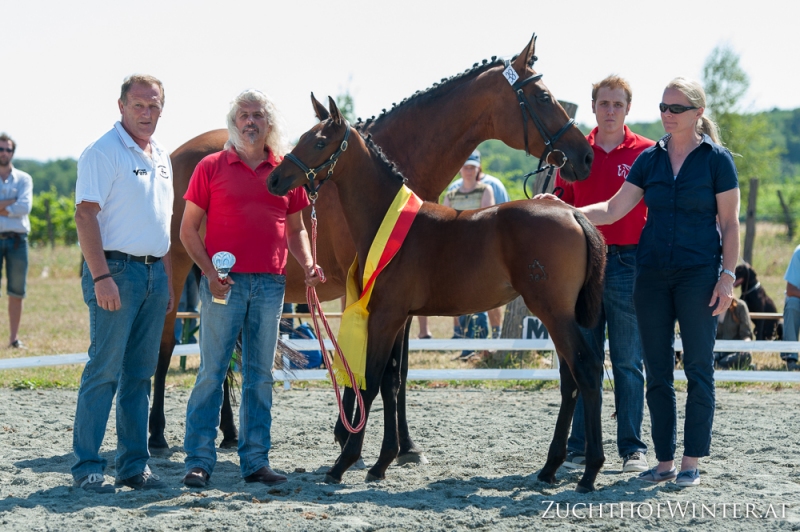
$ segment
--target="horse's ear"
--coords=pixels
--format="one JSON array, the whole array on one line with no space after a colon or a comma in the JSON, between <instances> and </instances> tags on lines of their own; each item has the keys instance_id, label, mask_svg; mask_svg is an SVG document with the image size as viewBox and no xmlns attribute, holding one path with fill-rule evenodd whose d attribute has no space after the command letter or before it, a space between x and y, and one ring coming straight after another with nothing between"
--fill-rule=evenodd
<instances>
[{"instance_id":1,"label":"horse's ear","mask_svg":"<svg viewBox=\"0 0 800 532\"><path fill-rule=\"evenodd\" d=\"M536 37L535 32L526 47L523 50L515 59L513 65L514 69L519 73L525 72L528 67L532 67L532 59L534 58Z\"/></svg>"},{"instance_id":2,"label":"horse's ear","mask_svg":"<svg viewBox=\"0 0 800 532\"><path fill-rule=\"evenodd\" d=\"M321 122L329 118L330 116L327 109L317 100L312 91L311 96L312 106L314 107L315 113L317 117Z\"/></svg>"},{"instance_id":3,"label":"horse's ear","mask_svg":"<svg viewBox=\"0 0 800 532\"><path fill-rule=\"evenodd\" d=\"M329 95L329 104L330 116L334 123L338 125L342 124L343 120L343 117L334 100Z\"/></svg>"}]
</instances>

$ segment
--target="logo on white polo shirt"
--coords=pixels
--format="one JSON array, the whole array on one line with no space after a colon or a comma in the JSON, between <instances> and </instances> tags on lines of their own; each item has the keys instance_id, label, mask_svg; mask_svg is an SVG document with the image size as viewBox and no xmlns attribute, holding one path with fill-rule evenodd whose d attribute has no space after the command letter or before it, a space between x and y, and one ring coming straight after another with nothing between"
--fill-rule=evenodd
<instances>
[{"instance_id":1,"label":"logo on white polo shirt","mask_svg":"<svg viewBox=\"0 0 800 532\"><path fill-rule=\"evenodd\" d=\"M159 165L158 168L160 177L165 178L165 179L169 177L168 171L166 166L164 165Z\"/></svg>"},{"instance_id":2,"label":"logo on white polo shirt","mask_svg":"<svg viewBox=\"0 0 800 532\"><path fill-rule=\"evenodd\" d=\"M138 169L138 168L133 170L134 175L139 176L145 176L148 174L147 170L143 169Z\"/></svg>"}]
</instances>

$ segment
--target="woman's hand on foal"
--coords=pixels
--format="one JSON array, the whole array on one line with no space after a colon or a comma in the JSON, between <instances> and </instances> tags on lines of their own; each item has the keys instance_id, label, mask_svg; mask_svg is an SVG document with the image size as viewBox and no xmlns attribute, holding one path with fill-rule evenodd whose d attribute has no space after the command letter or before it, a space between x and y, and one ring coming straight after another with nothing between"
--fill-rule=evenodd
<instances>
[{"instance_id":1,"label":"woman's hand on foal","mask_svg":"<svg viewBox=\"0 0 800 532\"><path fill-rule=\"evenodd\" d=\"M537 194L531 199L538 200L554 200L560 202L564 203L563 202L559 197L553 194L547 193L539 193L541 194Z\"/></svg>"}]
</instances>

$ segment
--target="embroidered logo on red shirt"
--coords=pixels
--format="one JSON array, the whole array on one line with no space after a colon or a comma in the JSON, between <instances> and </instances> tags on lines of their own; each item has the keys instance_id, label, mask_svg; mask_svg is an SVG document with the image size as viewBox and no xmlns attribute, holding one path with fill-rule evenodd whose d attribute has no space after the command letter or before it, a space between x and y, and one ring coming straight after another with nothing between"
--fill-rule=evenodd
<instances>
[{"instance_id":1,"label":"embroidered logo on red shirt","mask_svg":"<svg viewBox=\"0 0 800 532\"><path fill-rule=\"evenodd\" d=\"M626 179L628 174L629 174L631 168L632 167L626 164L621 164L619 165L618 166L618 176L623 177L621 178Z\"/></svg>"}]
</instances>

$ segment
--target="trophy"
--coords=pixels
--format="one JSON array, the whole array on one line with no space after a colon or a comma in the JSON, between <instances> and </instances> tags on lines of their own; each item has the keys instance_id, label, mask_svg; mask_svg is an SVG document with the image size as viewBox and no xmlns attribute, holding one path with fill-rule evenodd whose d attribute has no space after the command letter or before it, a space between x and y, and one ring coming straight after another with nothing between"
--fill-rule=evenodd
<instances>
[{"instance_id":1,"label":"trophy","mask_svg":"<svg viewBox=\"0 0 800 532\"><path fill-rule=\"evenodd\" d=\"M235 258L233 254L224 251L213 254L212 262L218 274L219 279L222 284L226 284L226 280L229 273L235 263ZM220 304L227 305L230 294L230 289L223 299L216 298L212 296L212 302Z\"/></svg>"}]
</instances>

